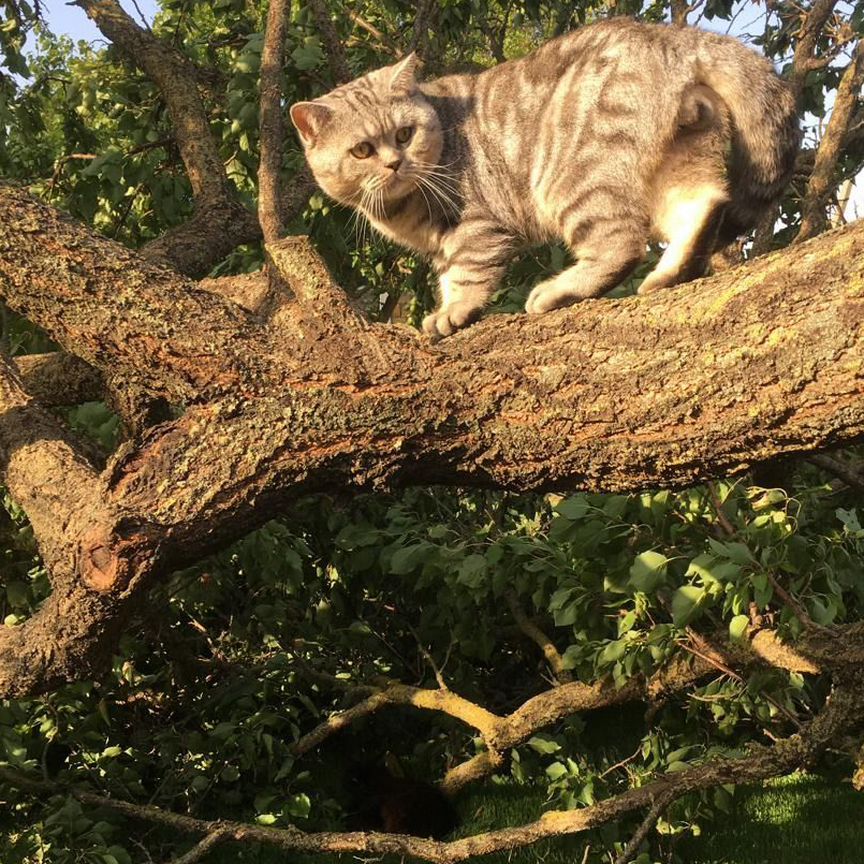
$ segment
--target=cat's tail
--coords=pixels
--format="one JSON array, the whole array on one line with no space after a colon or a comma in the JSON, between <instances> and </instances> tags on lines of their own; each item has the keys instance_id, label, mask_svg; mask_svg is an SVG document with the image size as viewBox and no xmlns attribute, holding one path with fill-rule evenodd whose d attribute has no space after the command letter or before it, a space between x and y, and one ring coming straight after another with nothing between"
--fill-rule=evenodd
<instances>
[{"instance_id":1,"label":"cat's tail","mask_svg":"<svg viewBox=\"0 0 864 864\"><path fill-rule=\"evenodd\" d=\"M769 61L735 40L704 33L697 53L699 82L713 89L727 105L733 121L732 149L728 163L731 199L722 232L730 239L754 226L771 204L779 198L791 177L800 143L800 132L795 100L790 88L776 74Z\"/></svg>"}]
</instances>

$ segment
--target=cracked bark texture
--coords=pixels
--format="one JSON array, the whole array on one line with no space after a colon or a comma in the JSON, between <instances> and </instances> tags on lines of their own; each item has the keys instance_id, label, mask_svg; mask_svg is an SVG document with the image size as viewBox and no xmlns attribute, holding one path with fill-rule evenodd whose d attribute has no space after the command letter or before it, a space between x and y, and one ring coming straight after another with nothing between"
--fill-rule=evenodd
<instances>
[{"instance_id":1,"label":"cracked bark texture","mask_svg":"<svg viewBox=\"0 0 864 864\"><path fill-rule=\"evenodd\" d=\"M111 620L122 620L132 599L170 569L186 565L256 527L303 494L401 488L430 483L523 490L632 490L652 486L680 486L741 471L764 460L851 443L864 436L864 225L853 225L724 274L643 298L593 301L543 316L494 316L435 346L407 327L370 324L354 311L305 238L291 238L269 248L271 259L291 298L267 319L230 301L224 283L217 294L92 232L14 187L0 187L0 299L45 329L59 344L107 376L120 376L142 391L186 408L181 417L154 427L116 453L98 479L106 515L94 507L88 530L98 535L102 559L99 595L112 595ZM85 675L111 642L102 617L84 615L70 634L46 608L19 628L14 641L48 647L23 670L8 650L0 656L0 694L32 692L51 681ZM80 564L70 578L80 590L94 592ZM57 528L46 520L39 539L48 544ZM87 644L66 663L63 645Z\"/></svg>"}]
</instances>

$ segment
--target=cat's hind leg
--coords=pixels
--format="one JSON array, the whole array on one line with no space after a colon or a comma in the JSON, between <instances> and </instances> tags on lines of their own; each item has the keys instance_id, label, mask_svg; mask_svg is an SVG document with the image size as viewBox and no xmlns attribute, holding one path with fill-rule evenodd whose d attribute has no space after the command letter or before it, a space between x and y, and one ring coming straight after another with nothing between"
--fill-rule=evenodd
<instances>
[{"instance_id":1,"label":"cat's hind leg","mask_svg":"<svg viewBox=\"0 0 864 864\"><path fill-rule=\"evenodd\" d=\"M572 304L580 300L599 296L613 288L626 278L645 256L649 229L642 219L635 218L599 218L588 227L578 241L569 244L578 262L555 276L536 285L529 295L525 308L528 313L542 313Z\"/></svg>"},{"instance_id":2,"label":"cat's hind leg","mask_svg":"<svg viewBox=\"0 0 864 864\"><path fill-rule=\"evenodd\" d=\"M730 142L731 126L728 110L719 98L708 88L700 85L691 89L684 97L679 115L680 131L671 143L653 180L651 191L651 235L668 243L656 267L645 279L639 289L641 295L705 275L716 246L725 211L730 200L726 170L726 151Z\"/></svg>"},{"instance_id":3,"label":"cat's hind leg","mask_svg":"<svg viewBox=\"0 0 864 864\"><path fill-rule=\"evenodd\" d=\"M714 250L725 207L729 199L722 182L707 182L696 185L670 185L664 190L654 218L655 230L668 244L655 268L644 280L638 290L638 294L644 294L697 278L705 274Z\"/></svg>"}]
</instances>

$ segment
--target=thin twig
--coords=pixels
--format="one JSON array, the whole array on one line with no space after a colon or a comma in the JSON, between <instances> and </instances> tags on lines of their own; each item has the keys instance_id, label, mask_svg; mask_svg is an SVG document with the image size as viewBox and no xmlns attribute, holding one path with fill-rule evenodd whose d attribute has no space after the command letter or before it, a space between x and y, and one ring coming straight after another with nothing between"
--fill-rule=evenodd
<instances>
[{"instance_id":1,"label":"thin twig","mask_svg":"<svg viewBox=\"0 0 864 864\"><path fill-rule=\"evenodd\" d=\"M419 651L432 670L439 687L442 690L449 690L440 668L430 653L421 640L416 630L408 622L407 626L417 643Z\"/></svg>"},{"instance_id":2,"label":"thin twig","mask_svg":"<svg viewBox=\"0 0 864 864\"><path fill-rule=\"evenodd\" d=\"M231 832L223 828L217 828L208 834L187 853L173 860L170 864L195 864L205 857L211 849L219 843L231 836Z\"/></svg>"},{"instance_id":3,"label":"thin twig","mask_svg":"<svg viewBox=\"0 0 864 864\"><path fill-rule=\"evenodd\" d=\"M641 844L656 824L663 812L676 796L671 790L660 794L649 810L646 816L630 840L619 855L614 859L614 864L627 864L638 849Z\"/></svg>"},{"instance_id":4,"label":"thin twig","mask_svg":"<svg viewBox=\"0 0 864 864\"><path fill-rule=\"evenodd\" d=\"M827 629L815 623L807 612L795 598L782 586L774 575L769 571L764 572L772 586L776 595L788 606L799 619L804 627L808 629Z\"/></svg>"},{"instance_id":5,"label":"thin twig","mask_svg":"<svg viewBox=\"0 0 864 864\"><path fill-rule=\"evenodd\" d=\"M707 486L717 518L718 523L726 536L729 537L736 535L736 529L726 515L723 509L723 504L716 490L714 482L707 482Z\"/></svg>"},{"instance_id":6,"label":"thin twig","mask_svg":"<svg viewBox=\"0 0 864 864\"><path fill-rule=\"evenodd\" d=\"M809 457L808 461L813 464L832 474L845 483L846 485L864 492L864 473L855 467L826 454L816 454Z\"/></svg>"}]
</instances>

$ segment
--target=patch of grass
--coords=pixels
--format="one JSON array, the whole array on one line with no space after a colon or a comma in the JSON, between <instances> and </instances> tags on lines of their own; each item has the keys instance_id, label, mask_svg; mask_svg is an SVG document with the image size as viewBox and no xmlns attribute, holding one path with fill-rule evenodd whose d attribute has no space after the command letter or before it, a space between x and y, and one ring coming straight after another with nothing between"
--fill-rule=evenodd
<instances>
[{"instance_id":1,"label":"patch of grass","mask_svg":"<svg viewBox=\"0 0 864 864\"><path fill-rule=\"evenodd\" d=\"M859 864L864 858L864 796L839 779L802 774L795 774L760 786L738 789L735 798L735 808L728 820L718 820L704 826L703 835L681 844L682 857L693 864Z\"/></svg>"},{"instance_id":2,"label":"patch of grass","mask_svg":"<svg viewBox=\"0 0 864 864\"><path fill-rule=\"evenodd\" d=\"M797 774L758 786L740 788L735 795L733 812L703 825L701 837L689 837L677 845L678 860L693 864L860 864L864 859L864 796L839 778ZM546 807L543 789L503 782L468 790L457 803L463 822L455 836L461 837L536 820ZM526 849L476 859L483 864L577 864L582 860L585 839L574 837L546 841ZM212 853L212 864L276 864L286 861L285 853L248 844L230 844ZM354 864L355 856L322 856L290 855L291 864ZM628 838L617 835L617 825L609 825L602 834L604 843ZM399 858L380 858L381 864L399 864Z\"/></svg>"}]
</instances>

